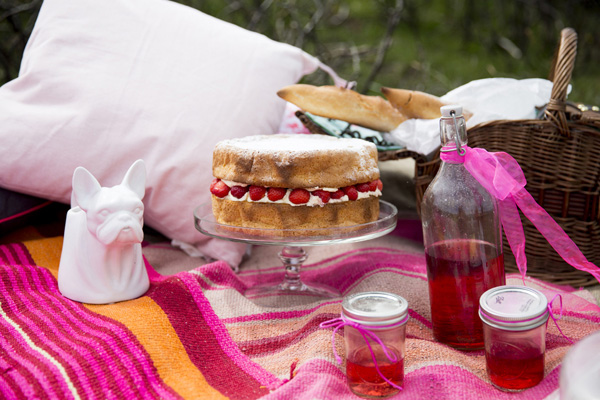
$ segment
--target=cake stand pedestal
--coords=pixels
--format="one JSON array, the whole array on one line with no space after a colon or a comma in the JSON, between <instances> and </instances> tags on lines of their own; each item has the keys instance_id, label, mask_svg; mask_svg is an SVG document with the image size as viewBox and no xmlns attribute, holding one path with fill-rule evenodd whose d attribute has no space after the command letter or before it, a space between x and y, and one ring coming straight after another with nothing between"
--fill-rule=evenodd
<instances>
[{"instance_id":1,"label":"cake stand pedestal","mask_svg":"<svg viewBox=\"0 0 600 400\"><path fill-rule=\"evenodd\" d=\"M279 256L285 270L284 280L280 283L275 285L260 285L248 288L244 295L250 299L268 296L291 295L308 296L313 301L331 298L340 297L341 293L337 289L315 282L306 283L301 280L300 270L307 257L304 247L311 246L318 246L365 241L385 235L390 232L396 227L397 219L397 210L395 206L385 201L380 201L380 210L378 219L372 222L352 226L333 228L299 230L289 229L280 230L276 229L246 228L221 224L217 222L212 212L211 203L204 204L196 208L194 212L195 227L202 233L208 236L230 241L256 245L282 246Z\"/></svg>"}]
</instances>

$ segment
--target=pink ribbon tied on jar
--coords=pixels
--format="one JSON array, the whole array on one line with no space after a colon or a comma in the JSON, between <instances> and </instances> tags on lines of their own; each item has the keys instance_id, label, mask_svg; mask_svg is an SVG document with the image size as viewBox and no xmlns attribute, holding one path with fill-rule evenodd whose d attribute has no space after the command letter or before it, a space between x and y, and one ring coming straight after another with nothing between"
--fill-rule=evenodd
<instances>
[{"instance_id":1,"label":"pink ribbon tied on jar","mask_svg":"<svg viewBox=\"0 0 600 400\"><path fill-rule=\"evenodd\" d=\"M328 328L333 327L332 340L332 347L335 358L339 365L342 363L342 359L337 352L335 344L335 336L337 331L345 326L350 326L356 329L362 336L369 350L376 370L380 377L387 383L398 390L403 391L402 387L397 385L384 376L384 375L379 368L376 357L370 342L369 338L378 344L387 358L393 362L399 361L398 360L397 356L387 348L381 339L373 332L362 325L345 318L343 314L340 317L322 322L319 326L321 328ZM377 328L388 328L404 324L408 319L408 315L400 321L389 325L381 325Z\"/></svg>"},{"instance_id":2,"label":"pink ribbon tied on jar","mask_svg":"<svg viewBox=\"0 0 600 400\"><path fill-rule=\"evenodd\" d=\"M440 155L442 161L455 164L464 163L465 167L474 178L493 196L498 200L501 222L508 242L515 257L518 268L524 283L527 269L527 261L525 253L525 236L519 213L519 209L533 224L560 256L573 267L591 274L600 282L600 269L586 259L577 246L558 224L534 199L525 188L526 180L523 172L517 161L506 152L489 152L481 148L471 148L463 145L461 154L448 147L444 147Z\"/></svg>"},{"instance_id":3,"label":"pink ribbon tied on jar","mask_svg":"<svg viewBox=\"0 0 600 400\"><path fill-rule=\"evenodd\" d=\"M563 316L563 308L562 295L557 293L548 304L548 312L550 317L553 321L558 330L564 338L572 344L574 343L569 337L564 334L562 330L558 324L558 320L561 320ZM560 301L559 310L559 317L556 317L554 313L552 308L554 300L558 297Z\"/></svg>"}]
</instances>

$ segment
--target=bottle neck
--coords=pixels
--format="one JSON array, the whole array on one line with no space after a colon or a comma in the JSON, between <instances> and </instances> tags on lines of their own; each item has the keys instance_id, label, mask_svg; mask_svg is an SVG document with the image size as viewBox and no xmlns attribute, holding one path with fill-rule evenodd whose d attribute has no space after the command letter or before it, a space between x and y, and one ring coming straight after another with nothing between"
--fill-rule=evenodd
<instances>
[{"instance_id":1,"label":"bottle neck","mask_svg":"<svg viewBox=\"0 0 600 400\"><path fill-rule=\"evenodd\" d=\"M466 123L464 118L462 115L454 118L452 117L442 117L440 120L440 137L442 146L448 150L457 149L457 140L460 147L467 145Z\"/></svg>"}]
</instances>

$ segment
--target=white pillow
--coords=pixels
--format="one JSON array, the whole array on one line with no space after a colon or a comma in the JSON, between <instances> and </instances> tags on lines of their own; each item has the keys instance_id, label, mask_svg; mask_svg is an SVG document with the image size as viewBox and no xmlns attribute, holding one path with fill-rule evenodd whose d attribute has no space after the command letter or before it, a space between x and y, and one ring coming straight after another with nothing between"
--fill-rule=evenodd
<instances>
[{"instance_id":1,"label":"white pillow","mask_svg":"<svg viewBox=\"0 0 600 400\"><path fill-rule=\"evenodd\" d=\"M278 89L297 82L302 76L322 66L317 59L292 46L273 41L264 36L216 19L191 8L165 0L45 0L24 54L19 77L0 88L0 187L65 203L69 203L72 176L76 167L83 166L96 176L104 187L116 185L134 160L142 159L146 162L148 178L145 199L145 223L188 249L238 265L246 246L205 237L194 229L193 208L210 200L212 149L218 141L240 136L276 133L286 104L275 94Z\"/></svg>"}]
</instances>

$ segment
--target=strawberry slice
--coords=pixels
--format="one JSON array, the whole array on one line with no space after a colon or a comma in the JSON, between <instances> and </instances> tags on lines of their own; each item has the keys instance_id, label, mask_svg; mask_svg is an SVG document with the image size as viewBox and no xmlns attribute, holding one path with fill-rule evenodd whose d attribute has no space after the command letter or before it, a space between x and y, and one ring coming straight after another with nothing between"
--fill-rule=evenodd
<instances>
[{"instance_id":1,"label":"strawberry slice","mask_svg":"<svg viewBox=\"0 0 600 400\"><path fill-rule=\"evenodd\" d=\"M319 197L324 204L327 204L329 201L331 196L330 192L323 190L316 190L312 192L312 194Z\"/></svg>"},{"instance_id":2,"label":"strawberry slice","mask_svg":"<svg viewBox=\"0 0 600 400\"><path fill-rule=\"evenodd\" d=\"M256 201L262 199L265 195L267 191L265 187L252 185L249 188L249 196L251 200Z\"/></svg>"},{"instance_id":3,"label":"strawberry slice","mask_svg":"<svg viewBox=\"0 0 600 400\"><path fill-rule=\"evenodd\" d=\"M354 201L358 199L358 192L355 186L349 186L342 188L342 189L347 196L348 196L349 200Z\"/></svg>"},{"instance_id":4,"label":"strawberry slice","mask_svg":"<svg viewBox=\"0 0 600 400\"><path fill-rule=\"evenodd\" d=\"M369 183L361 183L356 185L356 190L357 188L358 192L362 192L365 193L370 191L370 187Z\"/></svg>"},{"instance_id":5,"label":"strawberry slice","mask_svg":"<svg viewBox=\"0 0 600 400\"><path fill-rule=\"evenodd\" d=\"M379 179L375 182L377 182L377 188L381 191L382 191L383 185L382 181Z\"/></svg>"},{"instance_id":6,"label":"strawberry slice","mask_svg":"<svg viewBox=\"0 0 600 400\"><path fill-rule=\"evenodd\" d=\"M231 195L239 199L241 198L248 192L249 188L248 186L240 186L236 185L231 188Z\"/></svg>"},{"instance_id":7,"label":"strawberry slice","mask_svg":"<svg viewBox=\"0 0 600 400\"><path fill-rule=\"evenodd\" d=\"M226 196L230 191L230 189L224 182L217 178L215 178L211 183L210 188L210 192L217 197L222 198Z\"/></svg>"},{"instance_id":8,"label":"strawberry slice","mask_svg":"<svg viewBox=\"0 0 600 400\"><path fill-rule=\"evenodd\" d=\"M330 197L332 198L330 199L341 199L345 194L343 190L341 189L339 189L335 192L331 193Z\"/></svg>"},{"instance_id":9,"label":"strawberry slice","mask_svg":"<svg viewBox=\"0 0 600 400\"><path fill-rule=\"evenodd\" d=\"M214 178L211 183L210 186L210 188L211 194L215 188L216 184L221 181L220 179L216 178Z\"/></svg>"},{"instance_id":10,"label":"strawberry slice","mask_svg":"<svg viewBox=\"0 0 600 400\"><path fill-rule=\"evenodd\" d=\"M277 201L283 199L287 191L285 188L270 187L267 192L267 196L270 201Z\"/></svg>"},{"instance_id":11,"label":"strawberry slice","mask_svg":"<svg viewBox=\"0 0 600 400\"><path fill-rule=\"evenodd\" d=\"M289 200L294 204L304 204L308 202L310 198L310 192L304 189L293 189L291 193L290 192Z\"/></svg>"},{"instance_id":12,"label":"strawberry slice","mask_svg":"<svg viewBox=\"0 0 600 400\"><path fill-rule=\"evenodd\" d=\"M369 182L369 191L373 191L373 192L377 190L378 186L377 180Z\"/></svg>"}]
</instances>

